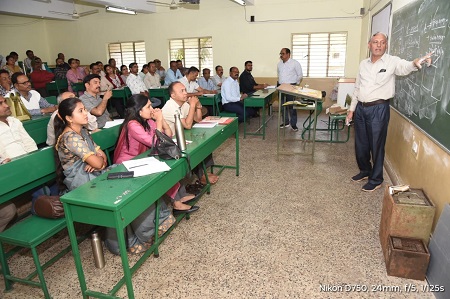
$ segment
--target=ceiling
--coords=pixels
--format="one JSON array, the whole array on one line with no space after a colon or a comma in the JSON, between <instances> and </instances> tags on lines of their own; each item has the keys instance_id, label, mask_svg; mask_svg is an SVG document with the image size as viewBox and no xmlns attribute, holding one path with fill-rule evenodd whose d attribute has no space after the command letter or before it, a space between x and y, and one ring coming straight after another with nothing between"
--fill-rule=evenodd
<instances>
[{"instance_id":1,"label":"ceiling","mask_svg":"<svg viewBox=\"0 0 450 299\"><path fill-rule=\"evenodd\" d=\"M108 6L112 6L134 10L139 13L144 14L156 13L157 11L156 5L143 0L77 0L75 1L69 0L0 0L0 13L42 18L65 20L73 21L79 19L73 17L75 11L76 13L82 16L91 13L95 13L94 10L101 10ZM253 5L255 0L243 0L249 5ZM172 0L161 0L158 2L165 2L170 3ZM210 0L202 0L206 2Z\"/></svg>"}]
</instances>

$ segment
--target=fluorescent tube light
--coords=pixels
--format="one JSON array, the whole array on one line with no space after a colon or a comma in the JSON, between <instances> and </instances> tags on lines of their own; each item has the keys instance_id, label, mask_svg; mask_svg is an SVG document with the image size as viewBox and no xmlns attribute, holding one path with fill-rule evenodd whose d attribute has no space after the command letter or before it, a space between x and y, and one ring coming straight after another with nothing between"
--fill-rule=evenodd
<instances>
[{"instance_id":1,"label":"fluorescent tube light","mask_svg":"<svg viewBox=\"0 0 450 299\"><path fill-rule=\"evenodd\" d=\"M233 1L240 5L245 6L246 4L244 0L231 0Z\"/></svg>"},{"instance_id":2,"label":"fluorescent tube light","mask_svg":"<svg viewBox=\"0 0 450 299\"><path fill-rule=\"evenodd\" d=\"M134 15L138 14L135 12L137 11L121 8L111 6L107 6L106 9L106 11L120 13Z\"/></svg>"}]
</instances>

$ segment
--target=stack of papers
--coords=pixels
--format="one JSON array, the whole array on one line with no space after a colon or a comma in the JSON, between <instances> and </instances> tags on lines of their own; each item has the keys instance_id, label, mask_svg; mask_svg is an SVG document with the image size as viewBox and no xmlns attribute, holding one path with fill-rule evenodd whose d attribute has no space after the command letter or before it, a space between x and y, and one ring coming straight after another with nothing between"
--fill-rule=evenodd
<instances>
[{"instance_id":1,"label":"stack of papers","mask_svg":"<svg viewBox=\"0 0 450 299\"><path fill-rule=\"evenodd\" d=\"M105 129L117 126L117 125L121 125L123 123L124 119L116 119L112 121L108 121L106 122L104 127L103 128Z\"/></svg>"},{"instance_id":2,"label":"stack of papers","mask_svg":"<svg viewBox=\"0 0 450 299\"><path fill-rule=\"evenodd\" d=\"M214 127L219 123L215 120L207 120L205 119L200 122L193 125L193 128L212 128Z\"/></svg>"},{"instance_id":3,"label":"stack of papers","mask_svg":"<svg viewBox=\"0 0 450 299\"><path fill-rule=\"evenodd\" d=\"M165 162L157 160L155 157L148 157L140 159L126 161L122 163L127 169L129 171L134 171L134 177L138 177L160 172L169 171L170 168Z\"/></svg>"},{"instance_id":4,"label":"stack of papers","mask_svg":"<svg viewBox=\"0 0 450 299\"><path fill-rule=\"evenodd\" d=\"M212 116L208 116L202 121L214 121L218 123L216 124L222 125L226 125L231 123L234 119L235 118L229 117Z\"/></svg>"}]
</instances>

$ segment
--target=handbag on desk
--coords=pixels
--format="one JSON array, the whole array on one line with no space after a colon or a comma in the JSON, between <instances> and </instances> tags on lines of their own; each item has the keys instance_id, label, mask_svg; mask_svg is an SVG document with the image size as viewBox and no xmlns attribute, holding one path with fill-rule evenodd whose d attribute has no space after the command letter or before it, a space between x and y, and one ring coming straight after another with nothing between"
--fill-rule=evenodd
<instances>
[{"instance_id":1,"label":"handbag on desk","mask_svg":"<svg viewBox=\"0 0 450 299\"><path fill-rule=\"evenodd\" d=\"M20 120L20 121L29 120L31 119L31 115L25 106L22 102L20 96L20 94L11 92L7 98L5 98L8 105L9 106L12 113L12 116Z\"/></svg>"},{"instance_id":2,"label":"handbag on desk","mask_svg":"<svg viewBox=\"0 0 450 299\"><path fill-rule=\"evenodd\" d=\"M170 137L163 133L158 130L155 130L155 134L153 138L153 146L150 155L156 155L165 160L172 159L178 159L182 157L182 152L178 146Z\"/></svg>"}]
</instances>

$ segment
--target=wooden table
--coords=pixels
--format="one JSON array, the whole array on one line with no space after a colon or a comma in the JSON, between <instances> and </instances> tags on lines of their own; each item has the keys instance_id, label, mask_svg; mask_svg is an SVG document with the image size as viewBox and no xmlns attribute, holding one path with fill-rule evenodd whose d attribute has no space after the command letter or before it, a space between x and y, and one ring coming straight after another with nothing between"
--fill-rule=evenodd
<instances>
[{"instance_id":1,"label":"wooden table","mask_svg":"<svg viewBox=\"0 0 450 299\"><path fill-rule=\"evenodd\" d=\"M282 100L283 95L292 95L299 98L308 100L312 101L312 104L305 106L293 105L294 109L302 110L306 110L313 111L313 120L314 118L313 127L313 136L312 140L306 140L300 139L300 140L304 142L312 142L312 148L311 153L299 152L289 152L280 150L280 141L281 137L283 137L283 141L288 140L284 138L286 130L282 128L283 132L283 136L281 135L280 128L277 124L277 158L283 154L287 155L292 154L301 154L311 155L314 159L315 144L316 134L316 130L318 111L318 102L322 101L322 92L317 90L302 88L301 87L288 84L281 84L277 89L279 92L279 103L278 124L281 124L282 110ZM298 141L299 139L293 139Z\"/></svg>"},{"instance_id":2,"label":"wooden table","mask_svg":"<svg viewBox=\"0 0 450 299\"><path fill-rule=\"evenodd\" d=\"M147 208L155 202L156 210L155 228L159 226L159 208L158 199L177 182L183 178L188 170L187 159L166 160L167 164L171 167L170 171L141 177L116 180L106 180L107 174L103 174L95 179L64 195L61 199L64 205L68 230L83 298L93 297L100 298L119 298L114 295L126 283L128 298L135 298L132 282L132 275L145 261L152 253L159 254L158 247L168 234L168 232L159 238L156 232L154 243L135 264L131 269L129 265L124 233L124 228L143 212ZM115 228L117 233L124 275L120 281L106 294L88 289L83 270L74 227L74 222L78 222ZM200 137L190 138L193 142L187 145L187 152L190 156L190 166L194 167L199 164L210 154L231 136L235 134L236 142L236 163L235 167L237 176L239 172L239 151L238 122L236 118L231 124L224 126L219 126L209 129L193 129L185 132L186 136L194 135ZM121 164L112 170L112 172L125 171L125 167ZM186 214L181 214L177 220L181 220Z\"/></svg>"},{"instance_id":3,"label":"wooden table","mask_svg":"<svg viewBox=\"0 0 450 299\"><path fill-rule=\"evenodd\" d=\"M248 135L253 135L262 136L265 140L265 131L267 122L271 119L270 108L272 98L275 93L276 89L270 89L265 92L260 90L256 92L252 95L244 99L244 139ZM255 132L247 132L246 115L246 107L257 108L262 108L262 113L261 117L262 119L262 123L259 127ZM267 113L269 116L266 121L266 106L269 108ZM263 131L260 133L258 132Z\"/></svg>"}]
</instances>

